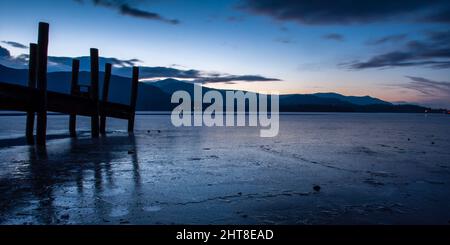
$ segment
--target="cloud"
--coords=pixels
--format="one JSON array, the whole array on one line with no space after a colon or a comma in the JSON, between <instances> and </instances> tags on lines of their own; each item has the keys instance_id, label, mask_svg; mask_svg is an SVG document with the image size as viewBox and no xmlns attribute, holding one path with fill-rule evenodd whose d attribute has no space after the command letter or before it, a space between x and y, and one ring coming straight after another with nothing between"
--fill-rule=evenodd
<instances>
[{"instance_id":1,"label":"cloud","mask_svg":"<svg viewBox=\"0 0 450 245\"><path fill-rule=\"evenodd\" d=\"M233 75L218 73L205 72L198 70L192 69L188 70L184 70L168 67L140 67L140 75L141 79L152 80L158 80L167 78L184 79L188 80L192 82L205 83L232 83L240 81L241 82L254 82L277 81L282 81L275 78L270 78L258 75ZM128 76L131 74L131 67L124 67L122 68L117 68L112 72L119 75Z\"/></svg>"},{"instance_id":2,"label":"cloud","mask_svg":"<svg viewBox=\"0 0 450 245\"><path fill-rule=\"evenodd\" d=\"M441 23L445 23L450 24L450 7L446 8L448 9L444 9L435 13L431 14L427 16L422 19L423 21Z\"/></svg>"},{"instance_id":3,"label":"cloud","mask_svg":"<svg viewBox=\"0 0 450 245\"><path fill-rule=\"evenodd\" d=\"M26 49L29 47L25 45L17 42L11 41L2 41L2 43L4 43L16 48L22 49Z\"/></svg>"},{"instance_id":4,"label":"cloud","mask_svg":"<svg viewBox=\"0 0 450 245\"><path fill-rule=\"evenodd\" d=\"M369 45L379 45L387 43L397 43L406 40L406 39L408 35L406 34L396 34L394 35L390 35L376 39L372 40L370 40L366 43Z\"/></svg>"},{"instance_id":5,"label":"cloud","mask_svg":"<svg viewBox=\"0 0 450 245\"><path fill-rule=\"evenodd\" d=\"M280 21L294 21L301 24L312 25L338 24L367 23L391 20L400 21L417 21L419 15L422 21L437 22L441 22L448 23L450 4L449 0L433 0L429 1L417 0L368 0L364 1L342 0L317 0L313 1L307 0L244 0L239 4L238 8L254 14L269 16Z\"/></svg>"},{"instance_id":6,"label":"cloud","mask_svg":"<svg viewBox=\"0 0 450 245\"><path fill-rule=\"evenodd\" d=\"M27 68L28 62L28 55L25 54L17 56L18 57L11 56L11 54L9 50L5 48L0 46L0 64L2 64L10 67L21 68Z\"/></svg>"},{"instance_id":7,"label":"cloud","mask_svg":"<svg viewBox=\"0 0 450 245\"><path fill-rule=\"evenodd\" d=\"M245 21L245 17L243 16L230 16L226 18L227 21L232 22L241 22Z\"/></svg>"},{"instance_id":8,"label":"cloud","mask_svg":"<svg viewBox=\"0 0 450 245\"><path fill-rule=\"evenodd\" d=\"M440 81L435 81L421 77L409 76L405 76L408 78L412 80L413 81L403 87L413 89L420 92L425 95L438 96L442 95L447 96L450 101L450 82Z\"/></svg>"},{"instance_id":9,"label":"cloud","mask_svg":"<svg viewBox=\"0 0 450 245\"><path fill-rule=\"evenodd\" d=\"M99 57L99 62L100 70L104 69L106 63L111 63L113 66L112 73L119 76L130 77L132 73L132 66L139 66L140 69L140 79L157 80L169 78L182 79L188 79L189 81L203 83L231 83L240 81L249 82L282 81L275 78L270 78L258 75L234 75L212 72L208 72L192 69L184 70L171 67L154 67L140 66L138 65L141 61L137 59L121 59L110 57ZM67 71L71 71L72 61L74 59L80 60L80 71L90 71L90 56L72 57L66 57L48 56L48 72ZM28 69L28 54L23 54L16 57L11 56L9 51L7 49L0 46L0 64L15 68L24 69Z\"/></svg>"},{"instance_id":10,"label":"cloud","mask_svg":"<svg viewBox=\"0 0 450 245\"><path fill-rule=\"evenodd\" d=\"M124 5L120 5L120 11L123 15L127 15L140 18L155 20L157 20L171 24L176 25L180 23L180 21L176 19L167 19L156 13L146 11L133 8L126 4L122 4Z\"/></svg>"},{"instance_id":11,"label":"cloud","mask_svg":"<svg viewBox=\"0 0 450 245\"><path fill-rule=\"evenodd\" d=\"M436 81L428 79L422 77L410 76L405 76L411 80L409 83L403 84L398 84L398 86L404 88L412 90L419 92L420 102L430 105L435 106L445 106L450 109L450 82L440 81Z\"/></svg>"},{"instance_id":12,"label":"cloud","mask_svg":"<svg viewBox=\"0 0 450 245\"><path fill-rule=\"evenodd\" d=\"M231 83L239 81L250 82L256 82L277 81L282 81L279 79L273 78L269 78L258 75L226 75L228 76L223 76L205 77L199 78L199 82L200 81L204 83Z\"/></svg>"},{"instance_id":13,"label":"cloud","mask_svg":"<svg viewBox=\"0 0 450 245\"><path fill-rule=\"evenodd\" d=\"M144 79L159 78L157 79L172 78L195 79L201 77L202 72L197 70L184 70L168 67L150 67L140 66L140 77ZM131 67L123 67L121 68L117 68L114 72L119 75L128 76L131 74Z\"/></svg>"},{"instance_id":14,"label":"cloud","mask_svg":"<svg viewBox=\"0 0 450 245\"><path fill-rule=\"evenodd\" d=\"M332 33L324 35L321 37L324 39L338 41L343 41L344 39L344 38L341 34L335 33Z\"/></svg>"},{"instance_id":15,"label":"cloud","mask_svg":"<svg viewBox=\"0 0 450 245\"><path fill-rule=\"evenodd\" d=\"M0 46L0 57L9 57L11 56L9 50L7 50L7 49Z\"/></svg>"},{"instance_id":16,"label":"cloud","mask_svg":"<svg viewBox=\"0 0 450 245\"><path fill-rule=\"evenodd\" d=\"M90 70L90 56L72 57L48 56L48 69L50 72L59 71L70 71L71 69L73 59L76 59L80 60L80 70L85 71ZM9 50L0 46L0 63L14 68L18 68L23 69L28 67L28 62L29 54L22 54L18 56L11 56ZM103 57L99 57L99 65L101 70L103 69L106 63L112 64L114 68L132 67L138 65L141 61L137 59L123 59Z\"/></svg>"},{"instance_id":17,"label":"cloud","mask_svg":"<svg viewBox=\"0 0 450 245\"><path fill-rule=\"evenodd\" d=\"M73 58L80 60L80 70L90 70L90 56L72 57L66 57L48 56L48 62L49 70L60 70L64 71L71 67ZM99 65L101 69L108 63L112 64L114 68L127 67L131 67L137 65L140 61L136 59L129 59L131 60L113 58L103 57L99 57Z\"/></svg>"},{"instance_id":18,"label":"cloud","mask_svg":"<svg viewBox=\"0 0 450 245\"><path fill-rule=\"evenodd\" d=\"M428 32L425 39L421 40L414 40L407 42L404 46L393 51L377 55L365 61L357 61L340 64L340 66L358 70L370 68L388 68L414 66L424 66L437 69L445 69L450 68L450 31L446 31L442 32Z\"/></svg>"},{"instance_id":19,"label":"cloud","mask_svg":"<svg viewBox=\"0 0 450 245\"><path fill-rule=\"evenodd\" d=\"M266 77L258 75L233 75L195 70L196 69L183 70L171 67L150 67L140 66L140 78L147 80L159 80L168 78L181 79L188 81L200 83L223 83L246 82L255 82L278 81L282 81L279 79ZM113 69L113 73L117 75L126 76L130 76L131 72L131 67L126 66L124 67L118 67Z\"/></svg>"},{"instance_id":20,"label":"cloud","mask_svg":"<svg viewBox=\"0 0 450 245\"><path fill-rule=\"evenodd\" d=\"M449 45L450 47L450 30L448 31L430 31L426 32L426 36L433 42L437 45Z\"/></svg>"},{"instance_id":21,"label":"cloud","mask_svg":"<svg viewBox=\"0 0 450 245\"><path fill-rule=\"evenodd\" d=\"M180 23L180 21L176 19L172 19L166 18L157 13L139 9L132 5L137 1L115 0L91 0L94 5L99 6L105 7L117 10L120 14L144 19L153 20L164 22L169 24L176 25ZM84 0L74 0L80 3L84 3Z\"/></svg>"},{"instance_id":22,"label":"cloud","mask_svg":"<svg viewBox=\"0 0 450 245\"><path fill-rule=\"evenodd\" d=\"M285 37L279 37L281 38L277 38L273 41L285 44L290 44L295 43L295 40L291 39L293 38Z\"/></svg>"}]
</instances>

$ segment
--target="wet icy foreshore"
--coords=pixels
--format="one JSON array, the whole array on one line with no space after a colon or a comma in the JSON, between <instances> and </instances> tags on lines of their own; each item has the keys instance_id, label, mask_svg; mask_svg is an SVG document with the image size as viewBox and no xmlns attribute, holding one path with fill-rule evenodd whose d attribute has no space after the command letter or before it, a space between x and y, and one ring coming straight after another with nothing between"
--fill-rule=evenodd
<instances>
[{"instance_id":1,"label":"wet icy foreshore","mask_svg":"<svg viewBox=\"0 0 450 245\"><path fill-rule=\"evenodd\" d=\"M126 122L113 120L108 122L108 136L92 140L88 133L89 119L80 117L79 135L75 140L67 137L68 116L49 116L49 141L45 149L23 145L24 116L0 116L0 224L448 224L450 220L450 117L443 115L397 114L309 114L281 116L279 136L272 138L259 138L259 128L240 127L224 128L174 128L167 115L141 115L137 117L136 132L132 137L125 132Z\"/></svg>"}]
</instances>

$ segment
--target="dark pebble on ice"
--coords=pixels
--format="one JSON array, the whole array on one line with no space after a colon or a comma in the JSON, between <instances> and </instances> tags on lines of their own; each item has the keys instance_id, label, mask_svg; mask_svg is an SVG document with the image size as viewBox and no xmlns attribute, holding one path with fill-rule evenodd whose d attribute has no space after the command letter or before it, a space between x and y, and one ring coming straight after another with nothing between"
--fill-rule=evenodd
<instances>
[{"instance_id":1,"label":"dark pebble on ice","mask_svg":"<svg viewBox=\"0 0 450 245\"><path fill-rule=\"evenodd\" d=\"M129 149L128 154L134 154L136 152L132 150L130 150Z\"/></svg>"},{"instance_id":2,"label":"dark pebble on ice","mask_svg":"<svg viewBox=\"0 0 450 245\"><path fill-rule=\"evenodd\" d=\"M410 138L406 139L409 141L410 141Z\"/></svg>"},{"instance_id":3,"label":"dark pebble on ice","mask_svg":"<svg viewBox=\"0 0 450 245\"><path fill-rule=\"evenodd\" d=\"M434 143L436 142L431 142L432 145L436 144Z\"/></svg>"},{"instance_id":4,"label":"dark pebble on ice","mask_svg":"<svg viewBox=\"0 0 450 245\"><path fill-rule=\"evenodd\" d=\"M152 131L148 130L147 129L147 133L150 133Z\"/></svg>"},{"instance_id":5,"label":"dark pebble on ice","mask_svg":"<svg viewBox=\"0 0 450 245\"><path fill-rule=\"evenodd\" d=\"M314 191L319 192L321 189L322 188L318 185L316 185L313 187Z\"/></svg>"},{"instance_id":6,"label":"dark pebble on ice","mask_svg":"<svg viewBox=\"0 0 450 245\"><path fill-rule=\"evenodd\" d=\"M161 133L161 130L157 130L158 133Z\"/></svg>"},{"instance_id":7,"label":"dark pebble on ice","mask_svg":"<svg viewBox=\"0 0 450 245\"><path fill-rule=\"evenodd\" d=\"M65 220L69 219L70 215L69 217L69 214L63 214L63 216L62 214L60 218Z\"/></svg>"},{"instance_id":8,"label":"dark pebble on ice","mask_svg":"<svg viewBox=\"0 0 450 245\"><path fill-rule=\"evenodd\" d=\"M240 196L242 195L242 192L240 192L236 193Z\"/></svg>"}]
</instances>

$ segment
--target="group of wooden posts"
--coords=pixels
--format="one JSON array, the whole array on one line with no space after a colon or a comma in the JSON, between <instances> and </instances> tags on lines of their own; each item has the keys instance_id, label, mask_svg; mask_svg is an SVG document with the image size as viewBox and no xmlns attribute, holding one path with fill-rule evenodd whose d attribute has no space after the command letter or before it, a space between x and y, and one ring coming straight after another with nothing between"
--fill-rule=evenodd
<instances>
[{"instance_id":1,"label":"group of wooden posts","mask_svg":"<svg viewBox=\"0 0 450 245\"><path fill-rule=\"evenodd\" d=\"M0 109L11 110L27 111L26 126L26 140L30 144L46 145L47 111L59 112L70 115L69 130L72 137L76 137L76 115L91 116L91 133L92 137L99 137L99 134L106 134L106 117L112 117L128 120L128 132L133 132L138 89L139 71L138 67L133 67L131 90L130 105L126 105L108 102L108 95L112 66L109 62L105 66L102 97L99 101L99 57L98 50L94 48L90 49L90 86L82 86L78 84L80 64L80 60L74 59L72 63L72 67L71 88L70 95L51 91L47 91L47 64L49 23L39 23L39 31L37 44L30 44L28 87L4 83L0 82ZM36 143L34 133L35 115L37 115L36 124ZM82 91L84 87L88 91Z\"/></svg>"}]
</instances>

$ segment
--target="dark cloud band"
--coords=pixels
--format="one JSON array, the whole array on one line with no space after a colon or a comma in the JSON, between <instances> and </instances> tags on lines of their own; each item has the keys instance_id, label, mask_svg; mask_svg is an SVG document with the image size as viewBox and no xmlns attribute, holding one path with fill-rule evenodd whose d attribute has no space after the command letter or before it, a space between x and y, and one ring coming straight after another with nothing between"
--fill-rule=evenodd
<instances>
[{"instance_id":1,"label":"dark cloud band","mask_svg":"<svg viewBox=\"0 0 450 245\"><path fill-rule=\"evenodd\" d=\"M395 19L395 21L416 21L420 19L424 21L449 23L450 15L450 2L447 0L398 0L394 1L390 0L367 0L363 1L345 0L264 0L243 0L238 7L239 8L251 13L269 16L277 20L286 21L295 21L302 24L316 25L333 24L366 23L382 21ZM418 17L417 12L426 13L426 15Z\"/></svg>"},{"instance_id":2,"label":"dark cloud band","mask_svg":"<svg viewBox=\"0 0 450 245\"><path fill-rule=\"evenodd\" d=\"M3 41L1 42L11 46L15 48L26 49L29 47L25 45L18 42L10 41Z\"/></svg>"},{"instance_id":3,"label":"dark cloud band","mask_svg":"<svg viewBox=\"0 0 450 245\"><path fill-rule=\"evenodd\" d=\"M324 39L329 40L340 41L344 41L344 37L340 34L336 33L329 33L331 34L327 34L321 37Z\"/></svg>"},{"instance_id":4,"label":"dark cloud band","mask_svg":"<svg viewBox=\"0 0 450 245\"><path fill-rule=\"evenodd\" d=\"M409 41L403 45L400 49L374 56L366 61L358 61L341 64L341 66L356 70L371 68L388 68L414 66L425 66L438 69L445 69L450 68L450 31L445 31L443 32L430 32L426 34L426 38L421 40L415 40Z\"/></svg>"},{"instance_id":5,"label":"dark cloud band","mask_svg":"<svg viewBox=\"0 0 450 245\"><path fill-rule=\"evenodd\" d=\"M164 17L157 13L152 12L136 8L133 4L136 1L118 0L91 0L94 5L114 9L116 9L120 14L144 19L153 20L164 22L169 24L176 25L180 23L180 21L176 19L169 19ZM83 0L74 0L80 3L83 3Z\"/></svg>"},{"instance_id":6,"label":"dark cloud band","mask_svg":"<svg viewBox=\"0 0 450 245\"><path fill-rule=\"evenodd\" d=\"M210 73L192 69L190 70L183 70L170 67L152 67L140 66L140 75L141 79L150 79L154 78L158 79L171 78L175 78L188 79L194 82L207 83L221 83L248 82L282 81L275 78L270 78L258 75L233 75L217 73ZM72 59L76 59L80 60L80 70L85 71L90 71L90 57L86 56L78 57L64 57L48 56L48 68L50 72L55 71L71 71ZM99 61L100 68L104 68L106 63L111 63L113 66L113 74L121 76L130 76L132 67L133 66L139 66L140 60L136 59L124 59L101 57L100 56ZM0 46L0 64L10 66L16 68L27 68L28 60L28 55L24 54L16 57L13 57L7 49Z\"/></svg>"}]
</instances>

